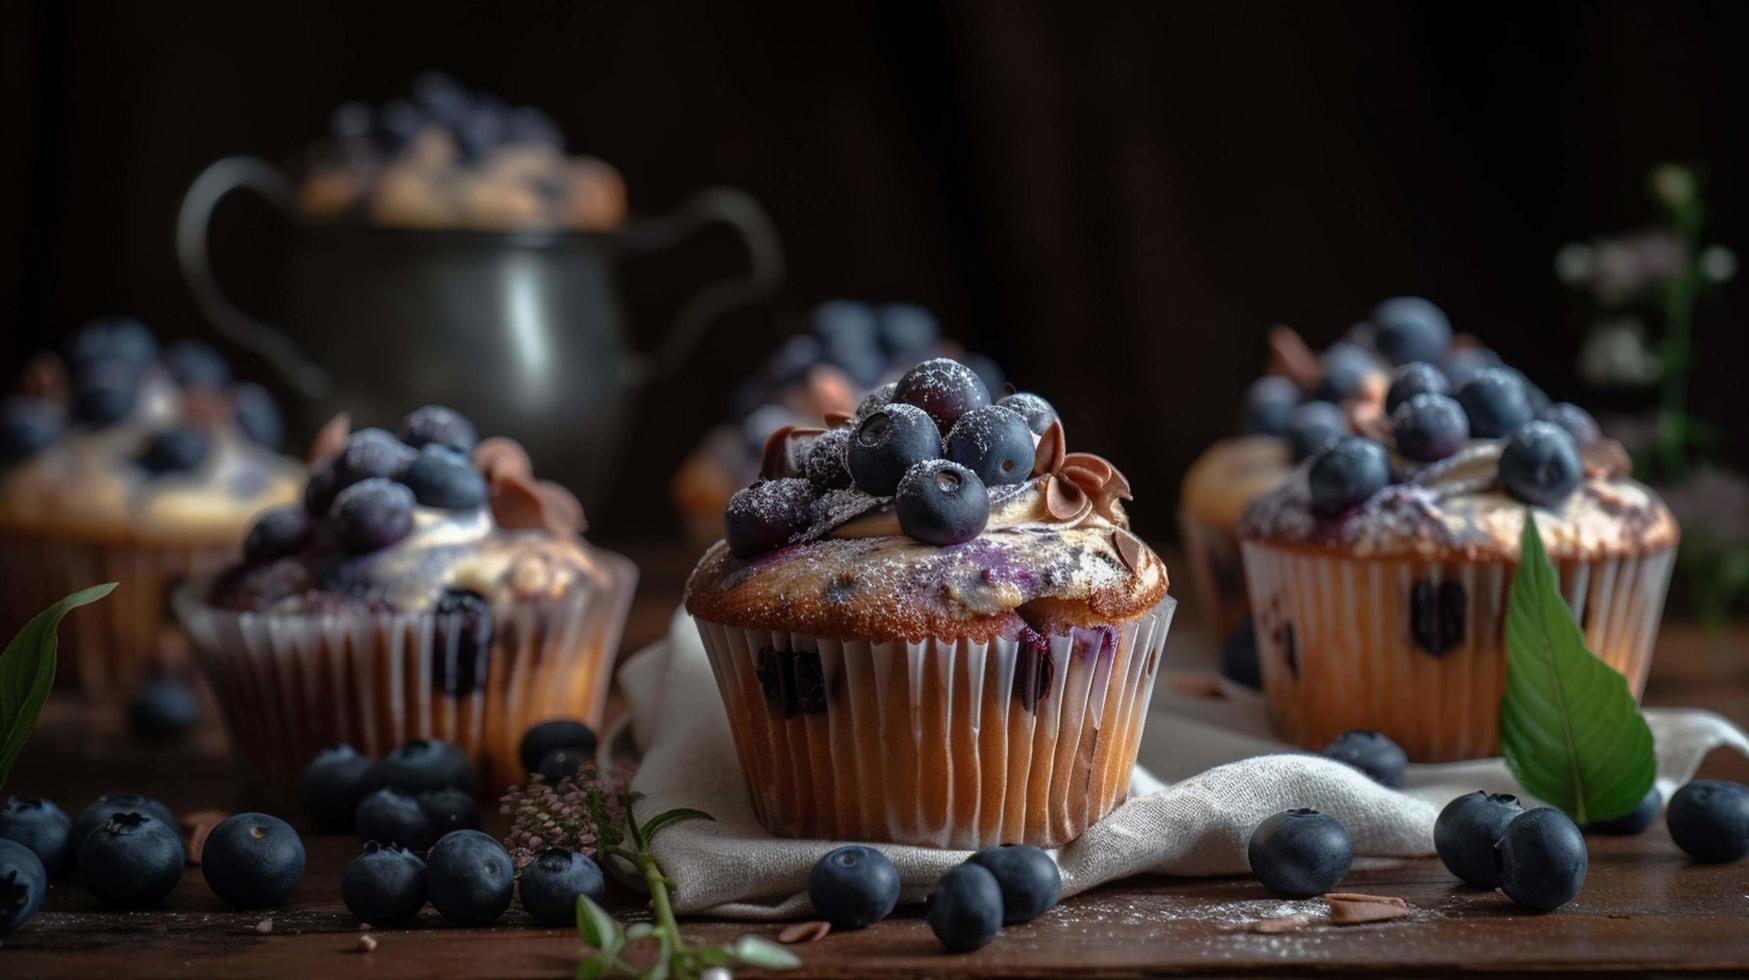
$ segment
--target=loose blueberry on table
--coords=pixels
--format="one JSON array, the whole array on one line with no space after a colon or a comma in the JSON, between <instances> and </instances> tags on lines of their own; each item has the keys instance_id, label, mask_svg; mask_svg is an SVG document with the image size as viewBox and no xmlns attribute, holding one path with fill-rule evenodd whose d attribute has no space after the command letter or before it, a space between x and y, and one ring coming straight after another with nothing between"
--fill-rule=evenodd
<instances>
[{"instance_id":1,"label":"loose blueberry on table","mask_svg":"<svg viewBox=\"0 0 1749 980\"><path fill-rule=\"evenodd\" d=\"M128 707L129 726L133 733L147 739L161 739L172 738L193 729L200 721L202 710L198 692L186 683L172 678L160 678L142 685L130 701Z\"/></svg>"},{"instance_id":2,"label":"loose blueberry on table","mask_svg":"<svg viewBox=\"0 0 1749 980\"><path fill-rule=\"evenodd\" d=\"M1672 838L1678 846L1696 860L1705 863L1723 863L1735 861L1749 854L1749 787L1733 782L1714 780L1693 780L1673 794L1666 812L1666 822Z\"/></svg>"},{"instance_id":3,"label":"loose blueberry on table","mask_svg":"<svg viewBox=\"0 0 1749 980\"><path fill-rule=\"evenodd\" d=\"M31 849L52 877L64 870L76 844L72 837L73 822L53 801L10 797L0 809L0 839L13 841Z\"/></svg>"},{"instance_id":4,"label":"loose blueberry on table","mask_svg":"<svg viewBox=\"0 0 1749 980\"><path fill-rule=\"evenodd\" d=\"M1494 862L1494 849L1510 823L1525 812L1515 796L1479 791L1455 798L1443 808L1435 823L1434 842L1436 851L1448 870L1468 884L1482 888L1494 888L1500 885L1500 873Z\"/></svg>"},{"instance_id":5,"label":"loose blueberry on table","mask_svg":"<svg viewBox=\"0 0 1749 980\"><path fill-rule=\"evenodd\" d=\"M1515 902L1526 907L1543 911L1556 909L1572 900L1582 888L1588 870L1588 855L1582 833L1574 822L1560 811L1547 806L1525 811L1508 824L1494 850L1495 862L1502 890Z\"/></svg>"},{"instance_id":6,"label":"loose blueberry on table","mask_svg":"<svg viewBox=\"0 0 1749 980\"><path fill-rule=\"evenodd\" d=\"M983 865L967 862L952 869L937 883L929 898L927 920L937 939L948 952L957 953L969 952L985 946L995 938L1003 923L1004 911L1001 887L994 874Z\"/></svg>"},{"instance_id":7,"label":"loose blueberry on table","mask_svg":"<svg viewBox=\"0 0 1749 980\"><path fill-rule=\"evenodd\" d=\"M1631 812L1612 820L1590 822L1583 827L1584 832L1615 836L1632 836L1640 834L1655 822L1663 807L1663 796L1655 783Z\"/></svg>"},{"instance_id":8,"label":"loose blueberry on table","mask_svg":"<svg viewBox=\"0 0 1749 980\"><path fill-rule=\"evenodd\" d=\"M369 793L358 803L353 820L354 829L361 840L400 845L416 851L423 851L431 846L437 836L430 819L414 794L392 787L385 787Z\"/></svg>"},{"instance_id":9,"label":"loose blueberry on table","mask_svg":"<svg viewBox=\"0 0 1749 980\"><path fill-rule=\"evenodd\" d=\"M84 808L75 819L71 839L75 851L92 832L102 826L113 816L119 813L136 812L152 817L165 826L173 828L179 826L175 814L163 803L139 794L129 793L103 794Z\"/></svg>"},{"instance_id":10,"label":"loose blueberry on table","mask_svg":"<svg viewBox=\"0 0 1749 980\"><path fill-rule=\"evenodd\" d=\"M473 782L471 766L465 754L455 746L437 739L413 739L398 746L373 764L366 776L366 784L370 789L389 787L413 793L449 788L471 791Z\"/></svg>"},{"instance_id":11,"label":"loose blueberry on table","mask_svg":"<svg viewBox=\"0 0 1749 980\"><path fill-rule=\"evenodd\" d=\"M417 798L420 808L424 811L437 838L455 830L480 828L480 817L478 805L471 793L450 786L418 793Z\"/></svg>"},{"instance_id":12,"label":"loose blueberry on table","mask_svg":"<svg viewBox=\"0 0 1749 980\"><path fill-rule=\"evenodd\" d=\"M366 779L371 766L371 761L347 744L321 750L306 768L300 779L300 797L305 815L310 818L318 833L343 833L351 830L358 805L369 790Z\"/></svg>"},{"instance_id":13,"label":"loose blueberry on table","mask_svg":"<svg viewBox=\"0 0 1749 980\"><path fill-rule=\"evenodd\" d=\"M36 853L21 843L0 837L0 935L4 935L27 923L43 905L49 886L49 875Z\"/></svg>"},{"instance_id":14,"label":"loose blueberry on table","mask_svg":"<svg viewBox=\"0 0 1749 980\"><path fill-rule=\"evenodd\" d=\"M362 921L375 925L393 925L403 923L415 917L427 901L425 862L416 854L402 847L370 841L364 844L359 855L350 860L342 872L341 895L347 909Z\"/></svg>"},{"instance_id":15,"label":"loose blueberry on table","mask_svg":"<svg viewBox=\"0 0 1749 980\"><path fill-rule=\"evenodd\" d=\"M250 812L234 815L221 822L208 836L201 854L202 874L215 895L228 904L241 909L265 908L283 904L302 877L306 858L304 846L297 832L283 820L263 813Z\"/></svg>"},{"instance_id":16,"label":"loose blueberry on table","mask_svg":"<svg viewBox=\"0 0 1749 980\"><path fill-rule=\"evenodd\" d=\"M496 839L478 830L459 830L446 835L433 846L426 862L426 877L430 903L446 918L460 925L485 926L492 924L510 905L515 881L514 868L508 853Z\"/></svg>"},{"instance_id":17,"label":"loose blueberry on table","mask_svg":"<svg viewBox=\"0 0 1749 980\"><path fill-rule=\"evenodd\" d=\"M1343 733L1326 745L1321 751L1321 755L1355 768L1379 784L1393 789L1402 788L1406 779L1407 756L1403 749L1388 737L1376 731L1355 730Z\"/></svg>"},{"instance_id":18,"label":"loose blueberry on table","mask_svg":"<svg viewBox=\"0 0 1749 980\"><path fill-rule=\"evenodd\" d=\"M78 848L75 862L78 881L84 889L104 905L116 907L141 907L156 904L170 893L180 879L186 856L182 842L174 827L154 817L136 812L116 813L84 838Z\"/></svg>"},{"instance_id":19,"label":"loose blueberry on table","mask_svg":"<svg viewBox=\"0 0 1749 980\"><path fill-rule=\"evenodd\" d=\"M548 925L568 925L575 922L578 896L585 896L598 903L603 899L605 888L604 877L598 865L584 854L555 848L546 850L521 870L517 887L518 897L524 909L536 920Z\"/></svg>"},{"instance_id":20,"label":"loose blueberry on table","mask_svg":"<svg viewBox=\"0 0 1749 980\"><path fill-rule=\"evenodd\" d=\"M828 852L816 862L809 875L809 897L816 911L837 930L855 930L865 928L887 917L896 905L900 890L899 874L891 861L879 851L863 845L847 845Z\"/></svg>"},{"instance_id":21,"label":"loose blueberry on table","mask_svg":"<svg viewBox=\"0 0 1749 980\"><path fill-rule=\"evenodd\" d=\"M537 724L526 731L519 743L519 758L525 772L533 772L549 751L562 748L575 750L587 758L593 758L597 744L596 732L580 721L564 720L555 720Z\"/></svg>"},{"instance_id":22,"label":"loose blueberry on table","mask_svg":"<svg viewBox=\"0 0 1749 980\"><path fill-rule=\"evenodd\" d=\"M1060 897L1062 884L1060 871L1056 862L1047 852L1035 846L1022 844L1005 844L976 851L968 860L989 870L995 877L1001 891L1004 925L1016 925L1031 921L1052 908Z\"/></svg>"},{"instance_id":23,"label":"loose blueberry on table","mask_svg":"<svg viewBox=\"0 0 1749 980\"><path fill-rule=\"evenodd\" d=\"M1305 898L1326 893L1345 877L1352 863L1353 851L1349 833L1339 820L1313 809L1299 808L1275 814L1258 825L1249 840L1248 859L1252 871L1267 888L1286 897Z\"/></svg>"}]
</instances>

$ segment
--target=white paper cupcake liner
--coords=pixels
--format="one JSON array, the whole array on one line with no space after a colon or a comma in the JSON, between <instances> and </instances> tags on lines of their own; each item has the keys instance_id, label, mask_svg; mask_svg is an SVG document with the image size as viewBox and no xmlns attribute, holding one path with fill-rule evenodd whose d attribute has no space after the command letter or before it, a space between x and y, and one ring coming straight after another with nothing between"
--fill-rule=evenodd
<instances>
[{"instance_id":1,"label":"white paper cupcake liner","mask_svg":"<svg viewBox=\"0 0 1749 980\"><path fill-rule=\"evenodd\" d=\"M66 539L43 535L9 532L0 538L0 603L6 628L16 630L36 614L67 595L99 583L116 581L119 587L102 601L70 613L59 628L60 666L56 678L94 700L126 698L151 672L176 669L187 661L185 647L168 608L172 589L188 577L214 571L234 559L235 548L176 547Z\"/></svg>"},{"instance_id":2,"label":"white paper cupcake liner","mask_svg":"<svg viewBox=\"0 0 1749 980\"><path fill-rule=\"evenodd\" d=\"M1078 629L1030 645L1014 639L875 642L729 627L700 620L699 629L721 691L757 814L769 831L787 837L874 841L968 849L1008 842L1054 847L1074 839L1114 808L1126 795L1175 601L1169 596L1141 619L1106 629Z\"/></svg>"},{"instance_id":3,"label":"white paper cupcake liner","mask_svg":"<svg viewBox=\"0 0 1749 980\"><path fill-rule=\"evenodd\" d=\"M1250 612L1238 539L1230 529L1221 529L1201 521L1188 512L1180 511L1179 523L1191 579L1218 649L1224 646L1240 628Z\"/></svg>"},{"instance_id":4,"label":"white paper cupcake liner","mask_svg":"<svg viewBox=\"0 0 1749 980\"><path fill-rule=\"evenodd\" d=\"M455 638L461 630L438 627L445 614L426 612L239 613L207 607L208 580L193 580L175 593L176 612L187 629L196 659L211 684L235 746L247 764L254 787L270 800L294 792L300 772L321 748L344 743L374 758L413 738L435 738L457 745L472 762L479 790L493 794L524 778L517 752L520 737L532 725L552 719L576 719L598 728L602 721L620 637L636 581L635 566L615 554L593 552L607 573L605 585L584 582L559 596L515 601L494 609L492 639L485 653L470 665Z\"/></svg>"},{"instance_id":5,"label":"white paper cupcake liner","mask_svg":"<svg viewBox=\"0 0 1749 980\"><path fill-rule=\"evenodd\" d=\"M1245 541L1243 548L1266 698L1274 725L1285 739L1314 750L1348 729L1376 729L1399 743L1414 762L1441 762L1498 755L1498 705L1505 685L1505 615L1513 562L1437 562L1328 556ZM1643 687L1674 562L1674 548L1634 556L1555 563L1562 590L1591 650L1625 677L1637 698Z\"/></svg>"}]
</instances>

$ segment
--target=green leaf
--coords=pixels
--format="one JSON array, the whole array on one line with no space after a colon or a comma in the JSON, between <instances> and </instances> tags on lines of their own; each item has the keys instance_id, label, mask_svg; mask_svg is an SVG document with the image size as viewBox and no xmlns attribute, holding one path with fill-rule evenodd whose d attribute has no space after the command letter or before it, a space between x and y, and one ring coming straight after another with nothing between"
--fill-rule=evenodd
<instances>
[{"instance_id":1,"label":"green leaf","mask_svg":"<svg viewBox=\"0 0 1749 980\"><path fill-rule=\"evenodd\" d=\"M649 819L641 828L641 835L646 847L652 842L659 831L674 824L688 820L701 819L714 822L714 817L704 811L688 808L674 808L659 814Z\"/></svg>"},{"instance_id":2,"label":"green leaf","mask_svg":"<svg viewBox=\"0 0 1749 980\"><path fill-rule=\"evenodd\" d=\"M618 947L613 944L620 933L620 926L606 911L585 895L579 894L577 901L576 924L579 937L590 948L610 953L616 952Z\"/></svg>"},{"instance_id":3,"label":"green leaf","mask_svg":"<svg viewBox=\"0 0 1749 980\"><path fill-rule=\"evenodd\" d=\"M1656 776L1652 736L1623 677L1586 648L1583 637L1559 591L1558 583L1531 512L1526 510L1521 543L1521 557L1509 591L1506 630L1507 664L1506 690L1500 706L1500 739L1505 759L1515 777L1528 793L1565 811L1581 824L1612 819L1630 813L1644 797Z\"/></svg>"},{"instance_id":4,"label":"green leaf","mask_svg":"<svg viewBox=\"0 0 1749 980\"><path fill-rule=\"evenodd\" d=\"M118 583L111 582L89 588L65 597L30 620L0 654L0 786L4 786L7 776L29 736L52 687L58 650L57 629L64 616L73 609L99 600L115 589Z\"/></svg>"},{"instance_id":5,"label":"green leaf","mask_svg":"<svg viewBox=\"0 0 1749 980\"><path fill-rule=\"evenodd\" d=\"M729 949L730 953L739 961L748 965L771 970L784 970L798 968L801 964L801 960L782 946L757 936L745 935L737 939Z\"/></svg>"},{"instance_id":6,"label":"green leaf","mask_svg":"<svg viewBox=\"0 0 1749 980\"><path fill-rule=\"evenodd\" d=\"M604 974L608 968L609 964L606 958L597 953L591 953L578 963L574 975L575 980L594 980Z\"/></svg>"}]
</instances>

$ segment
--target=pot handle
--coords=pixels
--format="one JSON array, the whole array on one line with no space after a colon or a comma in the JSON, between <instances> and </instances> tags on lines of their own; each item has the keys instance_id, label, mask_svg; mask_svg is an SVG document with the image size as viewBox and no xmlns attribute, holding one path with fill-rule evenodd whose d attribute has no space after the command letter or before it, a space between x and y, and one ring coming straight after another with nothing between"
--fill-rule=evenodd
<instances>
[{"instance_id":1,"label":"pot handle","mask_svg":"<svg viewBox=\"0 0 1749 980\"><path fill-rule=\"evenodd\" d=\"M212 163L191 183L180 205L176 227L176 253L183 277L201 310L223 336L272 362L298 391L313 400L327 394L332 384L328 372L310 360L288 336L233 304L220 288L210 262L209 235L213 214L220 202L232 191L243 188L251 189L288 215L293 213L296 191L281 170L256 157L231 156Z\"/></svg>"},{"instance_id":2,"label":"pot handle","mask_svg":"<svg viewBox=\"0 0 1749 980\"><path fill-rule=\"evenodd\" d=\"M784 279L785 263L780 237L766 210L749 194L737 188L718 186L701 190L667 215L632 226L626 230L627 245L636 251L657 250L673 247L709 225L720 223L730 227L747 251L749 265L743 274L715 281L701 288L678 312L665 340L651 354L630 354L624 367L630 383L638 386L671 375L682 366L699 340L725 314L775 294Z\"/></svg>"}]
</instances>

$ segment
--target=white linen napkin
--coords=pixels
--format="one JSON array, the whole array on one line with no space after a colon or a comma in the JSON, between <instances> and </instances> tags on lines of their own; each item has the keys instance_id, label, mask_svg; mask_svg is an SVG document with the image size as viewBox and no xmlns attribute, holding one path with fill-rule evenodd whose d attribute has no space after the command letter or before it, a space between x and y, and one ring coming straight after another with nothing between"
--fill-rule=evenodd
<instances>
[{"instance_id":1,"label":"white linen napkin","mask_svg":"<svg viewBox=\"0 0 1749 980\"><path fill-rule=\"evenodd\" d=\"M1057 852L1066 896L1143 871L1190 876L1247 873L1246 844L1253 828L1268 816L1291 807L1309 806L1334 815L1346 825L1362 858L1410 857L1432 854L1432 826L1441 807L1453 797L1476 790L1520 793L1501 759L1411 766L1406 790L1385 789L1347 766L1293 751L1271 738L1260 696L1227 685L1219 698L1179 694L1164 675L1157 687L1128 801L1088 832ZM667 639L635 654L619 672L631 709L632 734L643 757L631 787L645 796L638 809L645 817L673 807L697 807L716 819L675 824L662 833L653 850L679 886L673 897L677 913L759 920L802 918L813 914L806 892L808 873L818 857L842 842L781 839L768 834L756 820L709 663L690 616L677 612ZM1659 786L1666 796L1689 779L1711 749L1727 745L1749 756L1749 737L1711 711L1651 708L1644 713L1656 739ZM968 852L881 844L902 875L902 902L921 902L942 874L965 859Z\"/></svg>"}]
</instances>

